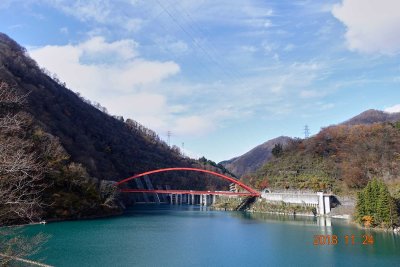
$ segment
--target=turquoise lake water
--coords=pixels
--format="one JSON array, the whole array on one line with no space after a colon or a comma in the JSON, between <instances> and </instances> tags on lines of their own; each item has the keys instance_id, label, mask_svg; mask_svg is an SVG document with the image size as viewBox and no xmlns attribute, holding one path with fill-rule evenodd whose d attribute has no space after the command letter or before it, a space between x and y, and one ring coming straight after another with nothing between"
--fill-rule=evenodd
<instances>
[{"instance_id":1,"label":"turquoise lake water","mask_svg":"<svg viewBox=\"0 0 400 267\"><path fill-rule=\"evenodd\" d=\"M237 212L211 211L198 206L174 206L164 205L158 206L138 205L122 216L104 219L63 222L24 227L26 234L31 235L41 232L51 236L45 246L45 250L33 258L45 258L43 262L56 266L260 266L400 266L400 236L388 233L361 230L344 220L330 220L317 218L281 216L265 214L253 214ZM314 245L314 235L337 236L338 240L337 245ZM363 245L363 235L372 236L374 244ZM354 246L350 241L354 234ZM346 245L346 235L350 236Z\"/></svg>"}]
</instances>

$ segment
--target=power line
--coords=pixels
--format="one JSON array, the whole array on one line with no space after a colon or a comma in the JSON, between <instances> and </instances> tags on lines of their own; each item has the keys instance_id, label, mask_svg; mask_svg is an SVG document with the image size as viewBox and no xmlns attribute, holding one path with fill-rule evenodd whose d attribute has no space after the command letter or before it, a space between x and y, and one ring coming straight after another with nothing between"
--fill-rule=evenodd
<instances>
[{"instance_id":1,"label":"power line","mask_svg":"<svg viewBox=\"0 0 400 267\"><path fill-rule=\"evenodd\" d=\"M202 71L196 70L196 75L197 77L202 76L204 81L207 76L207 78L216 74L216 73L211 70L210 69L203 61L204 61L204 57L199 57L201 56L197 53L193 53L193 55L191 59L196 61L198 66L202 69ZM162 9L162 11L156 16L152 19L156 20L161 14L166 13L168 14L167 10L173 5L171 4L166 7L162 5L158 2L159 5ZM167 48L169 47L165 47L168 49L168 53L173 54L176 59L180 59L183 55L179 55L172 49ZM159 26L166 32L171 31L165 26L168 24L162 23L158 23ZM160 40L155 39L154 42L161 47L165 46L164 45ZM193 73L192 68L188 68L184 71L189 71ZM174 23L177 24L176 20Z\"/></svg>"},{"instance_id":2,"label":"power line","mask_svg":"<svg viewBox=\"0 0 400 267\"><path fill-rule=\"evenodd\" d=\"M161 3L159 0L155 0L158 4L164 11L174 22L192 41L194 45L202 51L215 65L221 69L223 73L231 78L238 79L238 77L236 77L228 72L224 66L221 66L219 62L211 55L209 54L207 50L202 47L197 40L193 37L191 33L187 30L183 26L173 14L163 5Z\"/></svg>"},{"instance_id":3,"label":"power line","mask_svg":"<svg viewBox=\"0 0 400 267\"><path fill-rule=\"evenodd\" d=\"M188 27L192 29L193 32L197 32L204 35L204 32L209 34L210 35L208 31L201 27L199 27L195 20L185 8L177 2L177 4L174 8L174 6L171 7L176 9L178 14L184 13L185 16L186 14ZM230 69L230 74L240 81L242 80L241 74L234 69ZM218 50L213 44L213 42L208 42L210 50L214 55L218 54ZM220 58L220 61L222 61L223 65L232 65L231 63L224 58ZM179 8L182 12L178 11L178 6ZM180 17L183 18L183 16Z\"/></svg>"}]
</instances>

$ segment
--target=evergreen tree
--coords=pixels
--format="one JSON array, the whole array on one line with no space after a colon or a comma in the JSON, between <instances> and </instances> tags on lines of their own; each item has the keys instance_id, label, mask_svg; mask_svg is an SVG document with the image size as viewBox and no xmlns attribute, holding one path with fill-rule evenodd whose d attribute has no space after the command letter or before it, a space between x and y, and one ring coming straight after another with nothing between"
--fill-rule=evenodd
<instances>
[{"instance_id":1,"label":"evergreen tree","mask_svg":"<svg viewBox=\"0 0 400 267\"><path fill-rule=\"evenodd\" d=\"M378 200L380 192L380 188L382 187L382 182L380 182L376 179L374 179L371 181L370 194L371 194L370 198L371 204L370 202L371 209L373 213L374 217L378 216L377 211Z\"/></svg>"},{"instance_id":2,"label":"evergreen tree","mask_svg":"<svg viewBox=\"0 0 400 267\"><path fill-rule=\"evenodd\" d=\"M373 198L372 182L368 182L367 186L366 186L363 191L364 197L365 204L364 202L365 211L365 215L368 215L373 216L374 211L373 206L373 202L375 201Z\"/></svg>"},{"instance_id":3,"label":"evergreen tree","mask_svg":"<svg viewBox=\"0 0 400 267\"><path fill-rule=\"evenodd\" d=\"M398 226L400 223L398 210L398 205L396 204L396 200L394 198L390 196L390 200L389 204L390 210L390 225L392 228L395 224L396 225Z\"/></svg>"},{"instance_id":4,"label":"evergreen tree","mask_svg":"<svg viewBox=\"0 0 400 267\"><path fill-rule=\"evenodd\" d=\"M356 221L360 223L362 222L362 218L366 215L365 200L365 195L363 191L359 191L357 195L356 213Z\"/></svg>"},{"instance_id":5,"label":"evergreen tree","mask_svg":"<svg viewBox=\"0 0 400 267\"><path fill-rule=\"evenodd\" d=\"M377 209L378 215L377 222L382 224L385 225L390 225L391 218L390 203L391 199L390 195L386 186L382 185L381 184L379 195Z\"/></svg>"},{"instance_id":6,"label":"evergreen tree","mask_svg":"<svg viewBox=\"0 0 400 267\"><path fill-rule=\"evenodd\" d=\"M283 145L279 143L277 144L275 144L275 145L272 150L273 151L271 151L273 155L277 158L281 157L283 153Z\"/></svg>"},{"instance_id":7,"label":"evergreen tree","mask_svg":"<svg viewBox=\"0 0 400 267\"><path fill-rule=\"evenodd\" d=\"M364 189L358 193L357 197L356 214L356 219L359 223L366 222L366 217L368 220L372 225L379 225L383 227L388 227L392 226L398 222L398 218L397 207L395 202L393 198L391 197L387 187L384 182L375 179L370 181Z\"/></svg>"}]
</instances>

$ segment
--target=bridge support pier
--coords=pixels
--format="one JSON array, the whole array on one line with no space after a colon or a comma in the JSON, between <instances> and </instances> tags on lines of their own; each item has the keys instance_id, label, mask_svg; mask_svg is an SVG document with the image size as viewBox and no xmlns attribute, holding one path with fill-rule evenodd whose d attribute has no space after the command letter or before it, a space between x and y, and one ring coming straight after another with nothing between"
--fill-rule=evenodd
<instances>
[{"instance_id":1,"label":"bridge support pier","mask_svg":"<svg viewBox=\"0 0 400 267\"><path fill-rule=\"evenodd\" d=\"M202 206L207 206L211 204L211 200L212 200L210 195L204 194L200 194L202 195L199 195L200 200L199 203Z\"/></svg>"}]
</instances>

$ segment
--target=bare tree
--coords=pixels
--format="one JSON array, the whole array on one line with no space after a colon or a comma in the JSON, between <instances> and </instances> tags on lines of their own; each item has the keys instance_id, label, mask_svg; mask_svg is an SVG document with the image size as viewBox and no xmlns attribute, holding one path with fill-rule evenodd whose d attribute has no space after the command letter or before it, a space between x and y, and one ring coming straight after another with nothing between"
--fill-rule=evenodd
<instances>
[{"instance_id":1,"label":"bare tree","mask_svg":"<svg viewBox=\"0 0 400 267\"><path fill-rule=\"evenodd\" d=\"M113 182L102 180L100 183L100 192L103 204L100 204L108 208L113 209L117 208L117 204L116 204L118 196L118 191L117 187L113 184Z\"/></svg>"},{"instance_id":2,"label":"bare tree","mask_svg":"<svg viewBox=\"0 0 400 267\"><path fill-rule=\"evenodd\" d=\"M29 115L21 111L21 106L25 103L26 96L21 96L15 88L9 86L4 82L0 82L0 226L18 222L34 221L40 218L42 208L41 193L44 189L43 180L44 165L40 161L35 152L34 144L26 133L32 124L32 121ZM39 245L43 243L46 238L42 235L38 235L30 238L24 237L16 228L0 228L0 266L7 266L14 264L16 259L25 260L19 258L34 254L39 249Z\"/></svg>"},{"instance_id":3,"label":"bare tree","mask_svg":"<svg viewBox=\"0 0 400 267\"><path fill-rule=\"evenodd\" d=\"M44 187L42 182L43 176L43 164L41 164L37 155L35 154L32 141L25 137L25 132L29 126L31 120L27 114L19 110L25 101L25 97L18 94L16 90L3 82L0 82L0 225L7 224L17 220L26 220L33 221L39 218L40 214L41 206L40 194Z\"/></svg>"}]
</instances>

